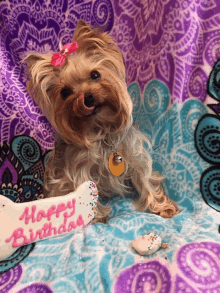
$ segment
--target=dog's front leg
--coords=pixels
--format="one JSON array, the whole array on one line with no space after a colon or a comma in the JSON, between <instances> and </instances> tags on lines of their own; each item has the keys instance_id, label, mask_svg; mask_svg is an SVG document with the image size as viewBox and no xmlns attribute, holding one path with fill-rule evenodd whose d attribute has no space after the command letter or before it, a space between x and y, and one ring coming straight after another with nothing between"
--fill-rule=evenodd
<instances>
[{"instance_id":1,"label":"dog's front leg","mask_svg":"<svg viewBox=\"0 0 220 293\"><path fill-rule=\"evenodd\" d=\"M157 214L165 218L169 218L178 213L177 205L165 196L163 187L162 185L163 177L159 175L155 172L148 174L147 170L141 168L133 169L133 170L131 179L132 183L138 192L140 197L133 203L138 211L147 211L151 213Z\"/></svg>"}]
</instances>

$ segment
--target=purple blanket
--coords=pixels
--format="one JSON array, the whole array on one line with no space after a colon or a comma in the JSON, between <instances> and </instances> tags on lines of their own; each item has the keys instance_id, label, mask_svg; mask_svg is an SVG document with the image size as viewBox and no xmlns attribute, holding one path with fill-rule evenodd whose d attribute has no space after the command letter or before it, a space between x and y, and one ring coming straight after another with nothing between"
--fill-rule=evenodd
<instances>
[{"instance_id":1,"label":"purple blanket","mask_svg":"<svg viewBox=\"0 0 220 293\"><path fill-rule=\"evenodd\" d=\"M115 197L110 201L113 208L108 224L94 224L81 231L75 231L63 236L22 247L11 257L0 263L0 292L26 293L31 292L75 292L85 293L114 292L121 293L128 292L181 293L186 292L209 293L220 292L220 139L220 61L220 0L16 0L0 1L0 193L16 202L30 201L38 199L42 192L44 167L48 152L54 147L54 130L27 92L26 88L27 74L26 64L21 62L27 52L36 51L40 53L59 52L59 40L64 44L71 42L78 19L83 19L88 23L109 32L121 49L126 67L126 80L134 105L133 115L141 130L147 134L153 146L152 155L155 169L166 175L165 186L167 194L178 203L181 213L170 220L153 215L135 212L129 199ZM131 241L149 232L156 232L169 247L150 257L139 257L131 248Z\"/></svg>"}]
</instances>

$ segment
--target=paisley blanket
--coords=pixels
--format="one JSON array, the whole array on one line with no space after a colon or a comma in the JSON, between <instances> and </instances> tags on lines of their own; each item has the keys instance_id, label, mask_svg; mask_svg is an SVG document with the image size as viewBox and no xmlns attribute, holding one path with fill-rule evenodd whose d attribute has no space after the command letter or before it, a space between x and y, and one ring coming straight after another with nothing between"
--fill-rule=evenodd
<instances>
[{"instance_id":1,"label":"paisley blanket","mask_svg":"<svg viewBox=\"0 0 220 293\"><path fill-rule=\"evenodd\" d=\"M154 169L166 174L165 187L167 195L178 203L181 213L170 219L164 219L158 216L134 211L131 199L134 194L127 194L124 198L114 195L109 202L113 208L108 224L93 224L82 230L72 232L67 235L25 246L19 249L10 257L0 263L0 292L25 293L29 292L60 293L103 293L113 292L121 293L140 292L181 293L186 292L209 293L220 292L220 122L219 118L220 108L220 61L220 4L217 0L39 0L7 0L0 3L0 193L14 201L24 202L37 199L42 192L44 168L48 153L54 145L54 130L26 91L27 68L20 62L27 52L34 50L43 53L51 51L58 52L60 39L65 44L71 42L76 24L80 18L109 32L118 44L123 54L126 66L128 90L134 103L134 119L142 131L147 134L153 146L151 153L154 161ZM162 242L168 243L168 248L160 250L150 257L139 257L131 248L132 240L152 231L162 237Z\"/></svg>"}]
</instances>

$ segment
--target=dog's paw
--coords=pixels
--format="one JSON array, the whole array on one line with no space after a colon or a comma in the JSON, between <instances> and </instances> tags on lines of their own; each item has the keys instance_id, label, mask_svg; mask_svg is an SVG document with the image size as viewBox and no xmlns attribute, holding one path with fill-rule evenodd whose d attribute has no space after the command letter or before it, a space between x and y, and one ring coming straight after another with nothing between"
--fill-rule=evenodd
<instances>
[{"instance_id":1,"label":"dog's paw","mask_svg":"<svg viewBox=\"0 0 220 293\"><path fill-rule=\"evenodd\" d=\"M92 221L92 223L99 223L106 224L108 220L109 217L108 216L102 217L96 217L96 215Z\"/></svg>"}]
</instances>

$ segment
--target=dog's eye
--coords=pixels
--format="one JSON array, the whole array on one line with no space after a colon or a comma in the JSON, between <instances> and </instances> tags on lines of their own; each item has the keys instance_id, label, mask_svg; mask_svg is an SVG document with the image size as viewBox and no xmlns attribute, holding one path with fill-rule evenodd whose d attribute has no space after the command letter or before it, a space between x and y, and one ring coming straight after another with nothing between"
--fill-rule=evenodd
<instances>
[{"instance_id":1,"label":"dog's eye","mask_svg":"<svg viewBox=\"0 0 220 293\"><path fill-rule=\"evenodd\" d=\"M99 72L95 70L91 72L90 75L90 79L95 80L99 80L100 78L101 77Z\"/></svg>"},{"instance_id":2,"label":"dog's eye","mask_svg":"<svg viewBox=\"0 0 220 293\"><path fill-rule=\"evenodd\" d=\"M60 93L63 100L66 100L73 92L70 88L66 87L62 89Z\"/></svg>"}]
</instances>

